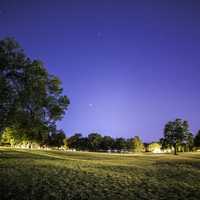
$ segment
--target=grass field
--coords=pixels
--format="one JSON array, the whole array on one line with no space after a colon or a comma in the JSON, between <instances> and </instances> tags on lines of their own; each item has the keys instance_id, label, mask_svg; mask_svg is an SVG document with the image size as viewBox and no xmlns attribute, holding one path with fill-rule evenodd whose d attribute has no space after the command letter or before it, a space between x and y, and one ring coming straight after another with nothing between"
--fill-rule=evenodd
<instances>
[{"instance_id":1,"label":"grass field","mask_svg":"<svg viewBox=\"0 0 200 200\"><path fill-rule=\"evenodd\" d=\"M169 155L154 155L150 154L140 155L127 155L96 153L72 152L46 151L32 150L23 150L0 148L0 199L21 199L19 200L28 199L32 200L37 199L60 199L89 199L93 200L98 199L106 199L110 200L114 199L133 200L146 199L150 200L157 199L182 199L180 200L189 199L200 199L200 153L184 153L177 156Z\"/></svg>"}]
</instances>

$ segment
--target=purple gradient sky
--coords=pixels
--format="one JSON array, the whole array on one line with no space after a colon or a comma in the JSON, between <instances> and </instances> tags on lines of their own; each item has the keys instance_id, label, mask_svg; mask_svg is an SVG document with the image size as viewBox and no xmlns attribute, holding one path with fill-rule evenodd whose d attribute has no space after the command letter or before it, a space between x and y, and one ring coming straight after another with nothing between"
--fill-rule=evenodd
<instances>
[{"instance_id":1,"label":"purple gradient sky","mask_svg":"<svg viewBox=\"0 0 200 200\"><path fill-rule=\"evenodd\" d=\"M195 134L200 127L200 2L193 0L139 0L135 1L121 0L93 0L89 1L75 0L66 1L56 0L47 1L33 0L0 0L0 38L7 36L14 36L30 57L42 59L51 73L58 75L63 83L64 93L68 95L71 101L69 110L59 126L65 131L68 136L78 131L85 135L92 132L98 132L104 135L111 135L115 137L131 137L138 134L145 141L157 140L162 136L165 123L178 117L189 120L191 129Z\"/></svg>"}]
</instances>

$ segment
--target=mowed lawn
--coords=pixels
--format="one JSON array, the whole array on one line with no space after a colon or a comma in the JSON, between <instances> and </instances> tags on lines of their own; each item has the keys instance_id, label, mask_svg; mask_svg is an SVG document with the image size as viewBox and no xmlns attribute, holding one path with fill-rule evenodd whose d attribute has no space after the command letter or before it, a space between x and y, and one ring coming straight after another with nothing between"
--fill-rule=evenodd
<instances>
[{"instance_id":1,"label":"mowed lawn","mask_svg":"<svg viewBox=\"0 0 200 200\"><path fill-rule=\"evenodd\" d=\"M43 200L44 199L83 199L87 200L104 199L110 200L114 199L133 200L146 199L150 200L157 199L188 199L200 199L200 153L183 153L176 156L167 154L163 155L144 154L140 155L96 153L74 152L47 151L10 149L4 148L0 148L0 199L21 199L19 200L28 199L32 200L37 199Z\"/></svg>"}]
</instances>

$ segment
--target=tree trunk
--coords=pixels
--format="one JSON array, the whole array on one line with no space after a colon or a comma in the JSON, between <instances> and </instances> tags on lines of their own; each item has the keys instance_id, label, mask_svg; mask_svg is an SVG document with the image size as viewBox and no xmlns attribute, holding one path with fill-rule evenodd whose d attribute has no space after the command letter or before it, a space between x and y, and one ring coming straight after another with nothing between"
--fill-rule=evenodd
<instances>
[{"instance_id":1,"label":"tree trunk","mask_svg":"<svg viewBox=\"0 0 200 200\"><path fill-rule=\"evenodd\" d=\"M177 148L175 143L174 148L174 155L177 155Z\"/></svg>"}]
</instances>

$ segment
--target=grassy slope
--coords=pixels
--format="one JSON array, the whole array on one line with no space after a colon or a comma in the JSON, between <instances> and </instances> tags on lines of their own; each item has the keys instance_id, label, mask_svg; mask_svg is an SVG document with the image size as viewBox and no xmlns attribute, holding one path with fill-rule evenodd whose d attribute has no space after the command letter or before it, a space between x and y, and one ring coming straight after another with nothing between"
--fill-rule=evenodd
<instances>
[{"instance_id":1,"label":"grassy slope","mask_svg":"<svg viewBox=\"0 0 200 200\"><path fill-rule=\"evenodd\" d=\"M200 199L200 153L187 153L176 156L170 155L140 155L136 156L130 155L119 155L95 153L85 153L75 152L69 153L54 151L20 150L0 149L0 199L56 199L124 199L153 199Z\"/></svg>"}]
</instances>

